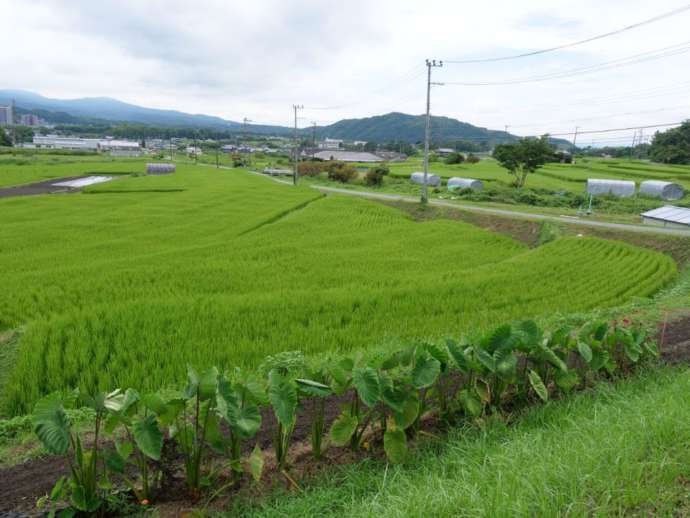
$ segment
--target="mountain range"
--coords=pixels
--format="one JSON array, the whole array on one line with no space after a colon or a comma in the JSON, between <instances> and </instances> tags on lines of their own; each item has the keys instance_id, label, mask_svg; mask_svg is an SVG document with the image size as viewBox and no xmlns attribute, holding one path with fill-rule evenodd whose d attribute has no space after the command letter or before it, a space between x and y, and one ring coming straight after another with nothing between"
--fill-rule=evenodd
<instances>
[{"instance_id":1,"label":"mountain range","mask_svg":"<svg viewBox=\"0 0 690 518\"><path fill-rule=\"evenodd\" d=\"M208 129L226 131L243 131L242 123L204 114L191 114L179 111L148 108L105 97L86 98L65 100L48 98L38 94L22 90L0 90L0 106L15 101L18 113L33 113L49 122L57 124L109 124L134 123L152 126ZM357 140L377 142L398 141L413 143L422 141L424 137L425 117L394 112L365 118L342 120L330 125L300 130L301 135L310 135L313 130L320 139L325 137L348 140ZM516 136L500 131L479 127L447 117L432 116L432 133L434 142L451 142L461 140L494 143L517 140ZM250 124L244 130L257 134L287 136L292 134L292 127ZM567 141L557 141L567 145Z\"/></svg>"}]
</instances>

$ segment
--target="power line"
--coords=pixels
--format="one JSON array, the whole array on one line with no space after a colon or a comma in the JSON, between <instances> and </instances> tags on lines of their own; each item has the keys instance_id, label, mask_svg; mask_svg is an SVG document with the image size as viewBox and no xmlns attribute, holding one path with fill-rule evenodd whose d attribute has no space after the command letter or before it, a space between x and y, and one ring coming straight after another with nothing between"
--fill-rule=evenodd
<instances>
[{"instance_id":1,"label":"power line","mask_svg":"<svg viewBox=\"0 0 690 518\"><path fill-rule=\"evenodd\" d=\"M564 78L601 71L663 58L683 54L690 51L690 40L677 44L637 54L611 61L573 69L567 71L535 76L499 81L473 82L444 82L448 85L465 86L494 86L511 85L538 82L547 80Z\"/></svg>"},{"instance_id":2,"label":"power line","mask_svg":"<svg viewBox=\"0 0 690 518\"><path fill-rule=\"evenodd\" d=\"M682 7L622 28L582 40L577 41L557 46L515 55L504 56L491 58L456 60L444 60L444 62L451 64L463 64L486 63L519 59L548 53L592 42L623 33L673 16L677 15L690 9L690 4Z\"/></svg>"},{"instance_id":3,"label":"power line","mask_svg":"<svg viewBox=\"0 0 690 518\"><path fill-rule=\"evenodd\" d=\"M577 133L578 135L589 134L595 134L615 132L624 131L645 129L649 129L665 127L676 126L683 124L683 122L677 122L673 123L669 123L652 125L638 126L622 128L614 128L599 130L578 131ZM574 135L574 132L566 133L550 133L546 132L550 137L559 136L565 136Z\"/></svg>"}]
</instances>

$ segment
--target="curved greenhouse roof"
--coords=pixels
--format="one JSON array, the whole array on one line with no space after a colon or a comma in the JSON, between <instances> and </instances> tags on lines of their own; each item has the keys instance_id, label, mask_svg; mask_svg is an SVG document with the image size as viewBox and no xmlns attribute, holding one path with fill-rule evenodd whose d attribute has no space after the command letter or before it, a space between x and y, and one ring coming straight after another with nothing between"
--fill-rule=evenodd
<instances>
[{"instance_id":1,"label":"curved greenhouse roof","mask_svg":"<svg viewBox=\"0 0 690 518\"><path fill-rule=\"evenodd\" d=\"M176 164L154 163L148 163L146 167L147 174L167 174L172 173L176 171Z\"/></svg>"},{"instance_id":2,"label":"curved greenhouse roof","mask_svg":"<svg viewBox=\"0 0 690 518\"><path fill-rule=\"evenodd\" d=\"M440 177L438 175L428 174L427 177L427 185L431 186L436 187L440 185L441 181ZM412 182L422 185L424 184L424 172L413 172L410 178Z\"/></svg>"},{"instance_id":3,"label":"curved greenhouse roof","mask_svg":"<svg viewBox=\"0 0 690 518\"><path fill-rule=\"evenodd\" d=\"M453 177L448 180L447 185L448 190L465 189L470 189L478 191L482 191L484 186L482 181L476 179L472 179Z\"/></svg>"},{"instance_id":4,"label":"curved greenhouse roof","mask_svg":"<svg viewBox=\"0 0 690 518\"><path fill-rule=\"evenodd\" d=\"M678 200L684 197L684 190L681 185L670 182L652 180L641 182L640 189L640 194L665 200Z\"/></svg>"},{"instance_id":5,"label":"curved greenhouse roof","mask_svg":"<svg viewBox=\"0 0 690 518\"><path fill-rule=\"evenodd\" d=\"M634 196L636 188L635 182L622 180L600 179L587 179L587 193L595 196L600 195L611 195L619 197L629 197Z\"/></svg>"}]
</instances>

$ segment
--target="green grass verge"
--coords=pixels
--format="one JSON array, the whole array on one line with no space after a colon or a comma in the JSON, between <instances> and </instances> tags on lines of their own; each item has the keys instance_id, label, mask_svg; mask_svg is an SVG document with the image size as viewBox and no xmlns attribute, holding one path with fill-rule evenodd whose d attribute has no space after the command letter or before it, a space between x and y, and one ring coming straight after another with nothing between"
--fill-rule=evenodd
<instances>
[{"instance_id":1,"label":"green grass verge","mask_svg":"<svg viewBox=\"0 0 690 518\"><path fill-rule=\"evenodd\" d=\"M687 403L690 375L687 369L664 368L647 370L628 380L600 385L596 389L528 410L512 427L494 419L482 429L471 428L454 431L448 440L425 444L405 465L393 466L380 461L369 460L320 474L318 482L300 494L276 494L259 501L239 500L229 516L369 516L384 517L477 516L683 516L690 512L689 492L685 477L690 476L690 407Z\"/></svg>"}]
</instances>

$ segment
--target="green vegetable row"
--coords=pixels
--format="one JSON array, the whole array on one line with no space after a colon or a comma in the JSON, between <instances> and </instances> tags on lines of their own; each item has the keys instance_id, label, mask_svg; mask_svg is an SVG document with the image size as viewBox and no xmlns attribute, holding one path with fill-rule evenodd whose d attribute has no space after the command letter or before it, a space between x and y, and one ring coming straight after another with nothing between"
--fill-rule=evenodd
<instances>
[{"instance_id":1,"label":"green vegetable row","mask_svg":"<svg viewBox=\"0 0 690 518\"><path fill-rule=\"evenodd\" d=\"M525 404L587 386L600 379L628 372L643 359L657 356L656 345L641 328L630 323L590 322L580 328L562 327L546 332L530 321L499 327L486 336L442 343L419 343L368 361L352 357L308 367L300 353L283 353L266 359L258 375L237 369L222 371L215 367L199 372L189 367L185 391L162 390L143 395L132 389L93 394L52 394L37 402L32 417L35 433L51 453L68 456L70 473L59 480L45 500L52 512L66 504L63 514L98 513L122 482L143 506L153 502L165 480L160 467L166 437L182 456L188 492L193 501L201 497L207 482L212 450L232 473L231 483L239 483L246 471L257 481L261 478L266 458L256 439L259 432L272 435L275 468L288 476L293 435L298 419L309 420L311 453L317 462L327 445L358 450L366 443L382 437L383 448L390 462L404 462L410 441L421 429L425 420L432 416L450 425L460 419L472 419L504 411L507 405ZM65 409L83 404L94 411L92 443L87 447L71 425ZM325 407L344 402L341 412L326 431ZM261 420L270 411L276 418L272 427Z\"/></svg>"}]
</instances>

